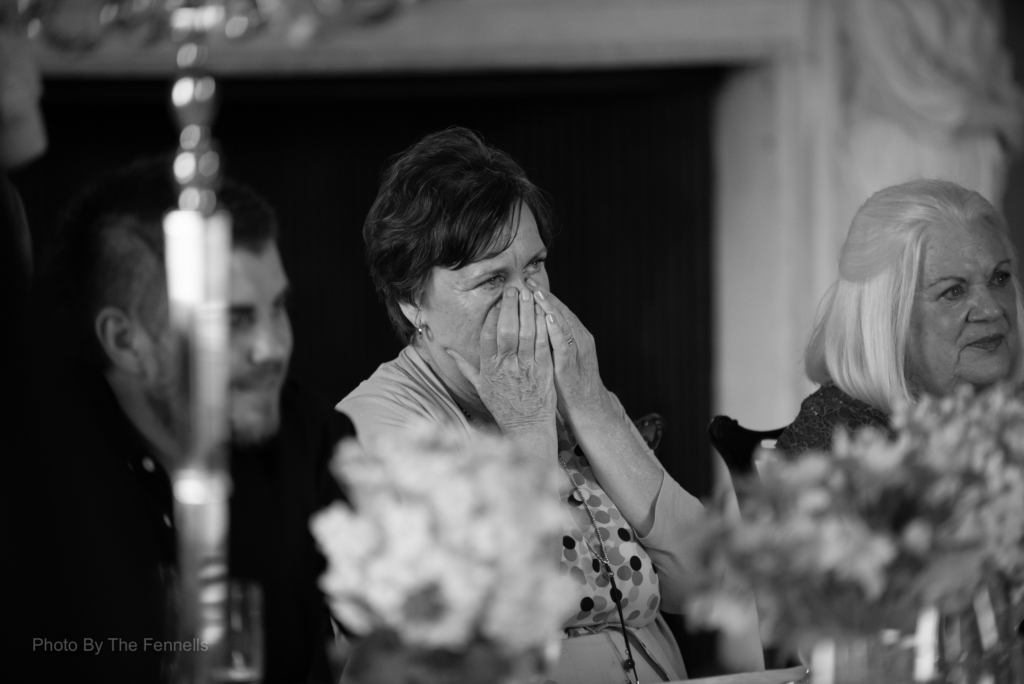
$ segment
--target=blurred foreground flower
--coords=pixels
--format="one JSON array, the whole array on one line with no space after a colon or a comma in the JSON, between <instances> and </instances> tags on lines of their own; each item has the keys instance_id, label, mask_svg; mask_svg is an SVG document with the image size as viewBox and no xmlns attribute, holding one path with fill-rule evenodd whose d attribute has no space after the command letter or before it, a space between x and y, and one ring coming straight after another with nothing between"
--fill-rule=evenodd
<instances>
[{"instance_id":1,"label":"blurred foreground flower","mask_svg":"<svg viewBox=\"0 0 1024 684\"><path fill-rule=\"evenodd\" d=\"M727 630L737 597L716 580L725 569L746 580L757 596L764 642L778 644L789 652L809 654L823 638L840 642L888 635L911 635L909 648L919 647L951 624L962 630L953 641L943 632L943 656L960 667L981 672L1020 658L1020 645L1013 633L1020 616L1012 614L1010 597L1024 589L1024 402L1004 386L976 395L968 387L943 399L925 397L915 405L898 408L893 417L896 441L870 429L851 436L840 430L835 437L833 455L810 452L793 461L776 461L756 479L741 484L742 520L731 522L720 518L694 533L702 562L690 588L692 619ZM923 635L921 617L929 612L943 616L932 633Z\"/></svg>"},{"instance_id":2,"label":"blurred foreground flower","mask_svg":"<svg viewBox=\"0 0 1024 684\"><path fill-rule=\"evenodd\" d=\"M557 653L560 625L578 602L573 584L559 575L553 551L560 545L561 527L554 469L520 454L506 441L482 437L465 443L446 433L426 427L410 438L382 438L364 450L352 439L339 445L331 469L348 490L354 508L337 502L314 517L310 526L329 563L321 583L336 618L356 635L375 635L367 641L379 652L397 652L405 647L432 656L409 660L423 666L451 667L456 657L461 666L484 653L514 659L525 653ZM389 655L390 667L400 663Z\"/></svg>"}]
</instances>

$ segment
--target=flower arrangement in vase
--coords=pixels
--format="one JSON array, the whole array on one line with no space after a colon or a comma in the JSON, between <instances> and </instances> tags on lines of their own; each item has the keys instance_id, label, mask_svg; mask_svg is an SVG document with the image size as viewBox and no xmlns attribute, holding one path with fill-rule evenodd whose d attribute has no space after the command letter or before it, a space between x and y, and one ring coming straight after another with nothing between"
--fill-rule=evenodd
<instances>
[{"instance_id":1,"label":"flower arrangement in vase","mask_svg":"<svg viewBox=\"0 0 1024 684\"><path fill-rule=\"evenodd\" d=\"M578 601L573 584L559 575L557 562L561 531L555 472L546 464L519 453L510 443L489 436L462 441L445 432L425 427L407 437L382 438L363 448L352 439L340 443L331 468L350 496L352 507L338 502L314 516L311 528L329 565L320 582L334 615L348 631L363 638L346 670L346 676L357 681L490 682L524 678L558 656L559 627Z\"/></svg>"},{"instance_id":2,"label":"flower arrangement in vase","mask_svg":"<svg viewBox=\"0 0 1024 684\"><path fill-rule=\"evenodd\" d=\"M700 561L691 586L690 617L728 630L741 597L715 579L724 571L740 576L756 594L764 641L810 658L818 682L839 681L833 674L843 670L847 681L920 681L1007 682L1024 681L1021 644L1014 632L1020 616L1014 614L1024 582L1024 403L1004 386L977 395L968 387L944 399L925 397L915 404L898 408L891 419L897 439L867 429L851 437L840 429L835 436L832 454L807 453L792 461L774 460L756 478L740 485L742 520L729 522L720 517L694 533Z\"/></svg>"}]
</instances>

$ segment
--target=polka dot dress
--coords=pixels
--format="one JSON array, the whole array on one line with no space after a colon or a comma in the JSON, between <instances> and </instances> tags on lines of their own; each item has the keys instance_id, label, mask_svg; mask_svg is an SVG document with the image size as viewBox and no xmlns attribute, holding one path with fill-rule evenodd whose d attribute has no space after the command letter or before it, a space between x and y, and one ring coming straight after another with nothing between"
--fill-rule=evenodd
<instances>
[{"instance_id":1,"label":"polka dot dress","mask_svg":"<svg viewBox=\"0 0 1024 684\"><path fill-rule=\"evenodd\" d=\"M576 614L563 624L563 628L597 626L607 623L619 625L619 616L613 601L619 600L627 626L640 628L657 618L660 598L658 577L647 553L636 540L634 532L597 482L586 456L570 432L559 427L559 458L573 475L598 524L596 531L584 505L579 500L568 474L564 472L559 488L560 501L568 513L564 518L560 568L561 575L567 575L581 586L583 595ZM594 549L602 552L595 534L601 534L618 590L614 596L611 583L602 572L601 565L583 540L589 540Z\"/></svg>"}]
</instances>

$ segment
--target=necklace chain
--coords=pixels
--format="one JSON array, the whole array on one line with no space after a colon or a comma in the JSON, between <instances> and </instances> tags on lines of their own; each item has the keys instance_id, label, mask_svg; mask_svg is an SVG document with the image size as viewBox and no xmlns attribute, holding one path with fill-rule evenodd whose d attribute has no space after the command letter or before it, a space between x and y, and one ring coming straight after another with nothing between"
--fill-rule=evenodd
<instances>
[{"instance_id":1,"label":"necklace chain","mask_svg":"<svg viewBox=\"0 0 1024 684\"><path fill-rule=\"evenodd\" d=\"M589 540L584 535L583 540L586 545L594 556L610 571L610 560L593 511L583 495L580 487L575 479L575 474L570 471L567 464L564 460L559 459L560 463L567 473L577 495L579 500L585 508L593 525L598 542L602 552L599 554Z\"/></svg>"},{"instance_id":2,"label":"necklace chain","mask_svg":"<svg viewBox=\"0 0 1024 684\"><path fill-rule=\"evenodd\" d=\"M452 393L452 398L456 405L467 420L470 426L477 429L477 424L474 418L461 403L454 397L454 393Z\"/></svg>"}]
</instances>

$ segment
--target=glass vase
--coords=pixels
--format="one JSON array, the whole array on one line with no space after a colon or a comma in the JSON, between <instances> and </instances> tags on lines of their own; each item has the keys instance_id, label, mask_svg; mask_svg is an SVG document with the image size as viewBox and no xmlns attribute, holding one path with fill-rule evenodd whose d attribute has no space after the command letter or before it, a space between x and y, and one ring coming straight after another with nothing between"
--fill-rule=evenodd
<instances>
[{"instance_id":1,"label":"glass vase","mask_svg":"<svg viewBox=\"0 0 1024 684\"><path fill-rule=\"evenodd\" d=\"M934 608L923 609L918 616L916 632L908 634L893 630L885 630L875 635L818 640L811 654L811 684L908 684L918 682L958 684L1024 684L1024 644L1016 632L1006 583L995 576L986 579L966 609L943 614Z\"/></svg>"},{"instance_id":2,"label":"glass vase","mask_svg":"<svg viewBox=\"0 0 1024 684\"><path fill-rule=\"evenodd\" d=\"M988 574L983 585L975 595L971 606L962 611L942 616L939 629L944 681L970 684L1016 684L1024 681L1024 644L1017 633L1009 596L1009 585L1001 576Z\"/></svg>"},{"instance_id":3,"label":"glass vase","mask_svg":"<svg viewBox=\"0 0 1024 684\"><path fill-rule=\"evenodd\" d=\"M908 684L915 681L913 676L915 652L912 643L895 631L888 631L876 636L852 637L820 640L813 649L810 663L811 684Z\"/></svg>"}]
</instances>

